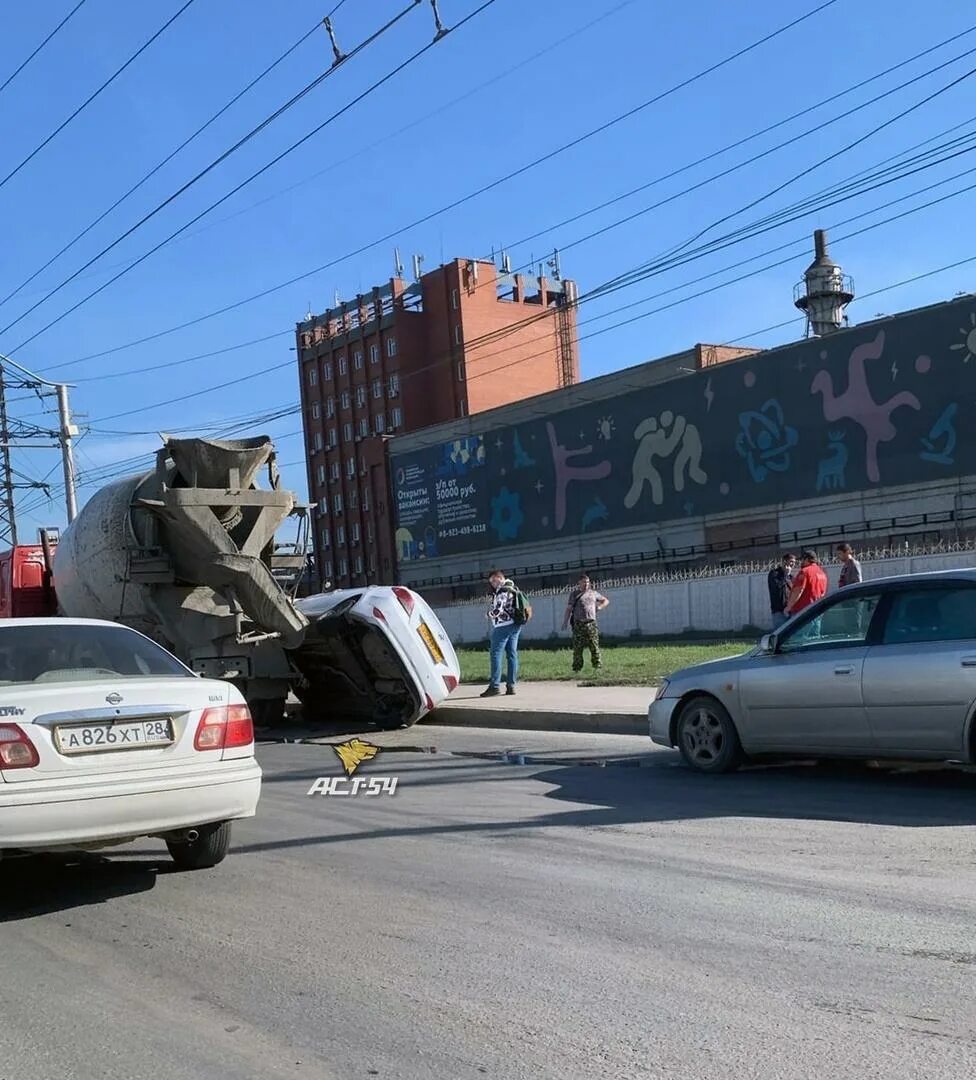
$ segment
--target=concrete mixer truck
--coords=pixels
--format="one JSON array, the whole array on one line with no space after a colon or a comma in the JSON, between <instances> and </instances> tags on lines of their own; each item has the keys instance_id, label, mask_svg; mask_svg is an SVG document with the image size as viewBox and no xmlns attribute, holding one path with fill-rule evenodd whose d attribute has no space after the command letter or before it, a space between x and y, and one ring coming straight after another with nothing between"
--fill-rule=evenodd
<instances>
[{"instance_id":1,"label":"concrete mixer truck","mask_svg":"<svg viewBox=\"0 0 976 1080\"><path fill-rule=\"evenodd\" d=\"M307 509L282 487L272 441L266 437L233 441L165 438L152 471L118 480L97 491L58 540L50 559L54 585L46 587L59 615L105 619L123 623L158 641L201 675L232 681L244 693L258 726L270 726L282 718L290 690L315 714L395 728L412 722L434 705L408 656L388 633L391 620L357 617L356 603L326 604L303 615L272 572L275 531L292 514L307 520ZM436 647L446 674L437 675L437 686L456 684L456 660L440 625L435 626L444 649ZM415 622L414 600L427 611L421 600L403 589ZM267 486L257 485L263 471Z\"/></svg>"}]
</instances>

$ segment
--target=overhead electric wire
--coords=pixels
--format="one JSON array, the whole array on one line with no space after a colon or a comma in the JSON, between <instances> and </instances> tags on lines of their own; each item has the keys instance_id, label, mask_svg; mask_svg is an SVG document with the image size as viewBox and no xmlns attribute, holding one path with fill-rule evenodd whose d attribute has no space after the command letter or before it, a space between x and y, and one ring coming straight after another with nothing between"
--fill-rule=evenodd
<instances>
[{"instance_id":1,"label":"overhead electric wire","mask_svg":"<svg viewBox=\"0 0 976 1080\"><path fill-rule=\"evenodd\" d=\"M184 4L107 79L94 91L59 125L47 136L17 165L0 180L0 189L16 175L42 150L82 112L93 102L196 1L186 0Z\"/></svg>"},{"instance_id":2,"label":"overhead electric wire","mask_svg":"<svg viewBox=\"0 0 976 1080\"><path fill-rule=\"evenodd\" d=\"M723 249L733 243L752 238L788 222L831 205L858 197L976 150L976 129L964 135L901 162L900 166L892 166L887 163L905 156L905 151L884 159L875 166L861 170L849 181L836 183L790 206L781 209L725 237L716 238L700 251L689 252L680 258L651 267L644 266L616 277L579 297L581 304ZM78 383L123 378L180 366L266 342L293 333L289 328L242 342L171 361L76 379ZM517 332L534 322L548 320L549 311L540 311L508 327L480 336L467 343L466 348L472 349ZM971 172L967 170L863 212L836 224L844 224L917 196ZM931 154L951 150L935 161L925 161ZM68 361L51 369L69 366L79 361ZM889 175L895 167L902 170L898 175ZM801 242L797 240L783 247Z\"/></svg>"},{"instance_id":3,"label":"overhead electric wire","mask_svg":"<svg viewBox=\"0 0 976 1080\"><path fill-rule=\"evenodd\" d=\"M818 6L715 63L660 92L645 101L547 153L462 197L343 256L244 299L196 318L117 347L84 358L91 359L153 340L203 322L271 294L373 248L466 203L607 130L747 54L820 13L839 0L826 0ZM16 352L27 341L8 352ZM11 326L6 326L0 332L5 333Z\"/></svg>"},{"instance_id":4,"label":"overhead electric wire","mask_svg":"<svg viewBox=\"0 0 976 1080\"><path fill-rule=\"evenodd\" d=\"M113 284L158 251L176 237L275 165L429 51L444 39L446 33L434 37L431 41L372 84L335 113L250 175L183 225L105 282L56 316L8 352L14 354ZM415 1L335 64L330 72L375 41L405 15L416 7ZM448 33L454 33L494 4L497 0L484 0L477 8L452 26ZM26 312L0 331L4 334L30 312ZM28 310L34 310L63 286L59 286ZM86 269L101 255L98 255L81 269ZM114 246L117 240L100 254ZM138 225L125 234L130 235ZM148 216L152 216L164 203ZM73 279L69 277L62 285Z\"/></svg>"},{"instance_id":5,"label":"overhead electric wire","mask_svg":"<svg viewBox=\"0 0 976 1080\"><path fill-rule=\"evenodd\" d=\"M78 2L35 48L26 58L0 85L1 94L10 84L30 63L58 33L84 4L88 0L78 0Z\"/></svg>"},{"instance_id":6,"label":"overhead electric wire","mask_svg":"<svg viewBox=\"0 0 976 1080\"><path fill-rule=\"evenodd\" d=\"M15 296L90 232L201 134L214 123L245 95L301 46L308 38L321 29L322 23L317 21L314 26L281 54L172 151L145 174L112 204L70 240L20 284L0 300L1 306Z\"/></svg>"},{"instance_id":7,"label":"overhead electric wire","mask_svg":"<svg viewBox=\"0 0 976 1080\"><path fill-rule=\"evenodd\" d=\"M7 332L132 234L256 136L310 93L326 79L379 38L416 7L416 0L412 2L347 54L338 59L327 69L310 82L241 138L140 219L133 225L27 309L0 330L0 334ZM127 265L123 273L127 272L147 256L143 256ZM113 282L120 274L104 284L102 289Z\"/></svg>"}]
</instances>

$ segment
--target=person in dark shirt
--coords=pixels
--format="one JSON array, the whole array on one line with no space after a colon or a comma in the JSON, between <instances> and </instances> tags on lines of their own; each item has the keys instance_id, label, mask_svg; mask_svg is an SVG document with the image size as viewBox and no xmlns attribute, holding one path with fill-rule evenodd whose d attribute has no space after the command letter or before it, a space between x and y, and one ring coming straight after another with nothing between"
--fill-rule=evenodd
<instances>
[{"instance_id":1,"label":"person in dark shirt","mask_svg":"<svg viewBox=\"0 0 976 1080\"><path fill-rule=\"evenodd\" d=\"M768 585L772 623L774 630L786 620L785 610L791 589L792 579L796 566L796 556L791 553L787 553L782 556L779 564L771 569L768 575Z\"/></svg>"},{"instance_id":2,"label":"person in dark shirt","mask_svg":"<svg viewBox=\"0 0 976 1080\"><path fill-rule=\"evenodd\" d=\"M836 549L837 556L842 565L838 583L839 588L859 583L863 580L861 565L854 555L852 546L845 542L838 545Z\"/></svg>"}]
</instances>

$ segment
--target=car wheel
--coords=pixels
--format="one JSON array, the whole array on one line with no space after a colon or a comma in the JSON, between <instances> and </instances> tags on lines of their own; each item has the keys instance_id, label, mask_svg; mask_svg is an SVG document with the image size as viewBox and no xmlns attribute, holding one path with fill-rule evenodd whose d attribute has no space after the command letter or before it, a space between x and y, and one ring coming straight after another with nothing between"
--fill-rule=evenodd
<instances>
[{"instance_id":1,"label":"car wheel","mask_svg":"<svg viewBox=\"0 0 976 1080\"><path fill-rule=\"evenodd\" d=\"M194 870L210 868L222 862L228 853L231 837L231 822L224 822L197 827L197 839L183 841L167 840L167 847L172 858L178 868L185 870Z\"/></svg>"},{"instance_id":2,"label":"car wheel","mask_svg":"<svg viewBox=\"0 0 976 1080\"><path fill-rule=\"evenodd\" d=\"M691 699L682 708L676 725L676 740L680 751L687 764L700 771L710 773L723 773L735 770L742 761L742 749L735 726L726 709L714 698L702 695Z\"/></svg>"}]
</instances>

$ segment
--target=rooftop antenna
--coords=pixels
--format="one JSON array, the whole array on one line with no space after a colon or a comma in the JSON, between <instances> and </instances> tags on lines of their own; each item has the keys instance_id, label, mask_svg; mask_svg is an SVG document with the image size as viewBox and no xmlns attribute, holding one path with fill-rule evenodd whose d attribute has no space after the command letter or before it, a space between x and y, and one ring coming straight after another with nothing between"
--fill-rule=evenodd
<instances>
[{"instance_id":1,"label":"rooftop antenna","mask_svg":"<svg viewBox=\"0 0 976 1080\"><path fill-rule=\"evenodd\" d=\"M342 301L338 289L334 289L334 307L338 308L342 305Z\"/></svg>"},{"instance_id":2,"label":"rooftop antenna","mask_svg":"<svg viewBox=\"0 0 976 1080\"><path fill-rule=\"evenodd\" d=\"M335 67L345 59L345 55L338 45L333 26L330 17L326 16L323 21L323 23L328 34L334 56L333 67Z\"/></svg>"},{"instance_id":3,"label":"rooftop antenna","mask_svg":"<svg viewBox=\"0 0 976 1080\"><path fill-rule=\"evenodd\" d=\"M402 279L404 274L404 267L402 263L400 252L398 247L395 247L394 251L395 257L395 276Z\"/></svg>"},{"instance_id":4,"label":"rooftop antenna","mask_svg":"<svg viewBox=\"0 0 976 1080\"><path fill-rule=\"evenodd\" d=\"M421 280L421 267L424 261L424 256L416 254L412 257L414 278L416 282Z\"/></svg>"},{"instance_id":5,"label":"rooftop antenna","mask_svg":"<svg viewBox=\"0 0 976 1080\"><path fill-rule=\"evenodd\" d=\"M439 11L438 4L438 0L431 0L431 8L432 8L436 31L434 39L436 41L445 36L449 32L443 23Z\"/></svg>"},{"instance_id":6,"label":"rooftop antenna","mask_svg":"<svg viewBox=\"0 0 976 1080\"><path fill-rule=\"evenodd\" d=\"M503 272L511 275L512 269L511 259L509 254L503 251L501 254Z\"/></svg>"},{"instance_id":7,"label":"rooftop antenna","mask_svg":"<svg viewBox=\"0 0 976 1080\"><path fill-rule=\"evenodd\" d=\"M305 318L305 321L311 321L314 317L311 307L311 301L309 301Z\"/></svg>"},{"instance_id":8,"label":"rooftop antenna","mask_svg":"<svg viewBox=\"0 0 976 1080\"><path fill-rule=\"evenodd\" d=\"M561 280L561 267L558 249L554 249L553 255L547 264L552 271L553 271L554 279L558 281Z\"/></svg>"}]
</instances>

